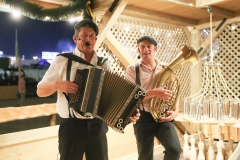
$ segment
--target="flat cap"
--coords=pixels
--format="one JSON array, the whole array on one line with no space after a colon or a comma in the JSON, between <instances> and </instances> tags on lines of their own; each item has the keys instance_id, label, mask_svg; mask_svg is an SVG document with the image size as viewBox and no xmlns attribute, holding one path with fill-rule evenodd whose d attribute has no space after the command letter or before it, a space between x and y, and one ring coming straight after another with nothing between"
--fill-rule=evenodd
<instances>
[{"instance_id":1,"label":"flat cap","mask_svg":"<svg viewBox=\"0 0 240 160\"><path fill-rule=\"evenodd\" d=\"M148 40L154 44L156 46L159 44L157 42L153 37L149 36L144 36L140 37L137 41L137 45L138 44L144 40Z\"/></svg>"},{"instance_id":2,"label":"flat cap","mask_svg":"<svg viewBox=\"0 0 240 160\"><path fill-rule=\"evenodd\" d=\"M95 32L97 36L99 31L99 30L97 25L91 20L83 20L79 22L74 26L75 31L76 30L79 28L84 26L89 27L90 26L91 28L92 26Z\"/></svg>"}]
</instances>

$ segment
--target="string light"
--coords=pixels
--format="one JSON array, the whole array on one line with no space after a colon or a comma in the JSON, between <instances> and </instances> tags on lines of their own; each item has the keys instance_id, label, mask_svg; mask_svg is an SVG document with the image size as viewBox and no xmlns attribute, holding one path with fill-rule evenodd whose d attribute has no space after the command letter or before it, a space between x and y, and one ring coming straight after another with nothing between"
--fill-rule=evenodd
<instances>
[{"instance_id":1,"label":"string light","mask_svg":"<svg viewBox=\"0 0 240 160\"><path fill-rule=\"evenodd\" d=\"M46 21L50 20L50 18L51 17L47 16L45 18Z\"/></svg>"},{"instance_id":2,"label":"string light","mask_svg":"<svg viewBox=\"0 0 240 160\"><path fill-rule=\"evenodd\" d=\"M21 11L19 10L13 10L12 14L13 18L19 18L21 15Z\"/></svg>"}]
</instances>

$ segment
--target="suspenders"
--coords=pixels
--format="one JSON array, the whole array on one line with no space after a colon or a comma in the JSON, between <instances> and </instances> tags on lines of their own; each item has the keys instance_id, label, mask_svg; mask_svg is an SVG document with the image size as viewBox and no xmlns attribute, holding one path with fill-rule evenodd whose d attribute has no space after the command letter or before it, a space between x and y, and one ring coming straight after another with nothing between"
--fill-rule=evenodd
<instances>
[{"instance_id":1,"label":"suspenders","mask_svg":"<svg viewBox=\"0 0 240 160\"><path fill-rule=\"evenodd\" d=\"M69 53L60 54L57 56L63 56L67 58L68 58L67 71L66 76L66 80L70 81L70 77L72 62L73 60L80 63L92 66L95 66L90 63L86 61L80 57L79 57L75 55L71 52ZM102 57L98 57L97 65L100 66L102 66L105 62L106 60L107 62L107 58Z\"/></svg>"},{"instance_id":2,"label":"suspenders","mask_svg":"<svg viewBox=\"0 0 240 160\"><path fill-rule=\"evenodd\" d=\"M75 55L71 52L69 53L65 53L57 55L58 56L63 56L67 58L68 58L67 70L66 71L66 80L69 81L70 81L70 75L71 71L72 61L77 61L75 62L81 63L86 65L95 66L90 63L86 61L80 57ZM105 62L106 60L107 62L107 58L102 57L98 57L97 65L100 66L102 66ZM63 93L65 96L67 100L68 102L69 100L69 98L67 94L65 93ZM70 115L70 110L69 113Z\"/></svg>"},{"instance_id":3,"label":"suspenders","mask_svg":"<svg viewBox=\"0 0 240 160\"><path fill-rule=\"evenodd\" d=\"M135 65L136 79L136 83L141 86L140 78L139 71L139 64L137 62Z\"/></svg>"}]
</instances>

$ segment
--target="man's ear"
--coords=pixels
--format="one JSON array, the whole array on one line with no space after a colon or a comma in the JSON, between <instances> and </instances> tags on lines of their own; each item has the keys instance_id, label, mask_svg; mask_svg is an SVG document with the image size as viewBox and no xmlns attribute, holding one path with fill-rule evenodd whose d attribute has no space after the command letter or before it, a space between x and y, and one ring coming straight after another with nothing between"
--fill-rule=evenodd
<instances>
[{"instance_id":1,"label":"man's ear","mask_svg":"<svg viewBox=\"0 0 240 160\"><path fill-rule=\"evenodd\" d=\"M139 60L141 58L140 53L139 47L138 49L139 55L137 57Z\"/></svg>"},{"instance_id":2,"label":"man's ear","mask_svg":"<svg viewBox=\"0 0 240 160\"><path fill-rule=\"evenodd\" d=\"M74 42L77 43L77 36L76 35L72 35L74 36L72 37Z\"/></svg>"}]
</instances>

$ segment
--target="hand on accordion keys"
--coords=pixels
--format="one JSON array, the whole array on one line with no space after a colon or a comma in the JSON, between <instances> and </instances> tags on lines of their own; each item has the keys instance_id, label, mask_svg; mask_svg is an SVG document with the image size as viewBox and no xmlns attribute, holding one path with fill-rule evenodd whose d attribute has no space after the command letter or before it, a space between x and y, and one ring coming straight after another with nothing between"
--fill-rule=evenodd
<instances>
[{"instance_id":1,"label":"hand on accordion keys","mask_svg":"<svg viewBox=\"0 0 240 160\"><path fill-rule=\"evenodd\" d=\"M76 93L78 90L79 86L75 83L71 81L57 81L56 83L55 81L55 86L56 90L67 93Z\"/></svg>"},{"instance_id":2,"label":"hand on accordion keys","mask_svg":"<svg viewBox=\"0 0 240 160\"><path fill-rule=\"evenodd\" d=\"M131 118L130 116L130 122L134 124L135 124L138 119L139 119L140 115L139 109L137 109L135 113Z\"/></svg>"}]
</instances>

